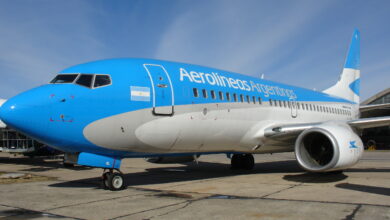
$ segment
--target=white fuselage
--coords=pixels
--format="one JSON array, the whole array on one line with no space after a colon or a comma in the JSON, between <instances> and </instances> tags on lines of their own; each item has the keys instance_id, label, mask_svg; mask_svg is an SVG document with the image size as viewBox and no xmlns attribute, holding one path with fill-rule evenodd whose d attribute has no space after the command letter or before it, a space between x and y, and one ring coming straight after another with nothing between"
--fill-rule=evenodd
<instances>
[{"instance_id":1,"label":"white fuselage","mask_svg":"<svg viewBox=\"0 0 390 220\"><path fill-rule=\"evenodd\" d=\"M175 112L173 116L156 116L151 113L152 109L147 109L125 113L99 120L88 125L84 130L85 137L94 144L105 148L126 151L158 153L203 152L242 152L261 153L287 151L293 151L293 142L280 140L276 141L265 137L264 132L266 128L272 126L305 123L314 123L328 121L343 121L357 118L357 107L351 104L341 103L331 103L311 102L299 103L295 107L287 102L285 108L283 102L273 101L271 106L269 102L256 103L250 102L184 105L175 107Z\"/></svg>"}]
</instances>

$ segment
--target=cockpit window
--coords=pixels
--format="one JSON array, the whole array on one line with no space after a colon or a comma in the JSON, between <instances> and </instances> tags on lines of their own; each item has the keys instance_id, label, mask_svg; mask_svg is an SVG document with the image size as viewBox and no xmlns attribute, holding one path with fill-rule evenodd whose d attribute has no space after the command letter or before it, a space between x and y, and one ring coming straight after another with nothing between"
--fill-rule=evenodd
<instances>
[{"instance_id":1,"label":"cockpit window","mask_svg":"<svg viewBox=\"0 0 390 220\"><path fill-rule=\"evenodd\" d=\"M56 76L50 83L56 84L65 83L73 83L73 81L77 78L78 74L60 74Z\"/></svg>"},{"instance_id":2,"label":"cockpit window","mask_svg":"<svg viewBox=\"0 0 390 220\"><path fill-rule=\"evenodd\" d=\"M95 77L94 86L95 88L105 86L111 84L111 80L109 75L96 75Z\"/></svg>"},{"instance_id":3,"label":"cockpit window","mask_svg":"<svg viewBox=\"0 0 390 220\"><path fill-rule=\"evenodd\" d=\"M74 73L76 74L60 74L55 77L50 83L55 84L72 83L90 88L97 88L105 86L111 85L112 83L110 75L102 74L80 74Z\"/></svg>"},{"instance_id":4,"label":"cockpit window","mask_svg":"<svg viewBox=\"0 0 390 220\"><path fill-rule=\"evenodd\" d=\"M89 88L90 88L93 80L93 75L91 74L81 74L79 78L77 79L76 84L88 87Z\"/></svg>"}]
</instances>

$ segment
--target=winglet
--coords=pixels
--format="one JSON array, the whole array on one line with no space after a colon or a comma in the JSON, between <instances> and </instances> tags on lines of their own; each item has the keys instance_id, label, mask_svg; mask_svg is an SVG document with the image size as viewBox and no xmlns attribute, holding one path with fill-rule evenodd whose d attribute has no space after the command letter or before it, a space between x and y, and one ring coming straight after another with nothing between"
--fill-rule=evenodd
<instances>
[{"instance_id":1,"label":"winglet","mask_svg":"<svg viewBox=\"0 0 390 220\"><path fill-rule=\"evenodd\" d=\"M344 68L356 69L360 69L360 31L357 29L355 29L352 38L349 48L348 54L345 63Z\"/></svg>"}]
</instances>

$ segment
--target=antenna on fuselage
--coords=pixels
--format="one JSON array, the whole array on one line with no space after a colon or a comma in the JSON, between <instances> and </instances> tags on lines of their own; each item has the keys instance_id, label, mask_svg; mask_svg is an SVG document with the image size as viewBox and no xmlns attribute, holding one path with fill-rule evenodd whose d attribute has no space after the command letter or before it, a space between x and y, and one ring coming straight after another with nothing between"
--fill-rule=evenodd
<instances>
[{"instance_id":1,"label":"antenna on fuselage","mask_svg":"<svg viewBox=\"0 0 390 220\"><path fill-rule=\"evenodd\" d=\"M263 74L262 73L260 78L263 79L264 79L265 75Z\"/></svg>"}]
</instances>

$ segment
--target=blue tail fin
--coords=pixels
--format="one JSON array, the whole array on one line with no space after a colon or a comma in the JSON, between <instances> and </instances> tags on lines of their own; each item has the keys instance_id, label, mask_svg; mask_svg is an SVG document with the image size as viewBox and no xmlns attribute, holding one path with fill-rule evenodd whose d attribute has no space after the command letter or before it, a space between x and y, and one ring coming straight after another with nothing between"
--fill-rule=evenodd
<instances>
[{"instance_id":1,"label":"blue tail fin","mask_svg":"<svg viewBox=\"0 0 390 220\"><path fill-rule=\"evenodd\" d=\"M359 30L355 29L352 38L349 48L347 56L345 62L344 68L337 83L328 89L324 90L325 93L343 98L356 103L360 103L360 34Z\"/></svg>"}]
</instances>

